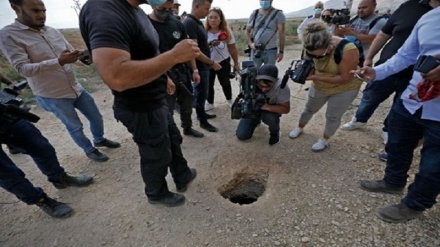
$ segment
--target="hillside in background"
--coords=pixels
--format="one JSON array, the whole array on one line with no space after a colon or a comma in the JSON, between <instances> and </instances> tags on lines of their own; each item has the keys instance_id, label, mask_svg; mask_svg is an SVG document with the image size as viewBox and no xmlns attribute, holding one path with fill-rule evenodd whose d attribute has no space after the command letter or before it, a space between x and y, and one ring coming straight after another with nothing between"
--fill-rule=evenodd
<instances>
[{"instance_id":1,"label":"hillside in background","mask_svg":"<svg viewBox=\"0 0 440 247\"><path fill-rule=\"evenodd\" d=\"M408 0L378 0L377 3L377 9L380 13L384 13L387 9L391 9L393 11L402 3ZM313 13L313 6L297 11L288 13L286 13L286 17L302 17L310 15ZM344 7L343 0L329 0L324 2L324 5L327 10L329 8L334 9L339 9ZM358 4L361 0L354 0L353 3L352 10L351 8L351 13L356 13L356 9Z\"/></svg>"}]
</instances>

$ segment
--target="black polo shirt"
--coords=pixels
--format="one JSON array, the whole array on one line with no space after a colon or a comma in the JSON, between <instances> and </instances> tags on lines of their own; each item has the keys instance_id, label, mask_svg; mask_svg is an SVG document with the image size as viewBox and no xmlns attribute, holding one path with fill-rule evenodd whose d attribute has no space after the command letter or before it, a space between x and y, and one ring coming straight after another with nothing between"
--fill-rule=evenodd
<instances>
[{"instance_id":1,"label":"black polo shirt","mask_svg":"<svg viewBox=\"0 0 440 247\"><path fill-rule=\"evenodd\" d=\"M207 38L207 33L204 27L202 22L194 16L190 14L189 13L185 19L184 19L183 23L184 25L189 38L195 40L197 40L198 45L202 53L206 55L209 59L210 57L210 51ZM198 60L196 61L197 65L198 70L210 70L210 66Z\"/></svg>"}]
</instances>

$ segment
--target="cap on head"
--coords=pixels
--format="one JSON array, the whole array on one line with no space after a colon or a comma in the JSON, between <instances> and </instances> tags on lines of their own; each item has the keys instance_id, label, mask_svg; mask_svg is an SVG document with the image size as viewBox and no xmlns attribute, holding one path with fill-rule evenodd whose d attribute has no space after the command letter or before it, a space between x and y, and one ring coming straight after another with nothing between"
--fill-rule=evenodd
<instances>
[{"instance_id":1,"label":"cap on head","mask_svg":"<svg viewBox=\"0 0 440 247\"><path fill-rule=\"evenodd\" d=\"M256 78L258 80L269 80L275 83L278 81L278 69L275 65L269 64L265 64L258 70Z\"/></svg>"},{"instance_id":2,"label":"cap on head","mask_svg":"<svg viewBox=\"0 0 440 247\"><path fill-rule=\"evenodd\" d=\"M179 0L173 0L173 5L175 5L180 6L181 4L177 1Z\"/></svg>"}]
</instances>

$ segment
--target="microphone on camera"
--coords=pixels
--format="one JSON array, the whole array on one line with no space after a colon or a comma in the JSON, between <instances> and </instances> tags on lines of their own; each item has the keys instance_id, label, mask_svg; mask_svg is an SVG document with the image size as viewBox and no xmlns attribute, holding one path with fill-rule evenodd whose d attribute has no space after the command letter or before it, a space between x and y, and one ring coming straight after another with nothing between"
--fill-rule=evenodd
<instances>
[{"instance_id":1,"label":"microphone on camera","mask_svg":"<svg viewBox=\"0 0 440 247\"><path fill-rule=\"evenodd\" d=\"M287 83L291 73L291 69L293 65L294 61L292 61L290 65L286 71L281 82L280 88L283 89L284 89Z\"/></svg>"}]
</instances>

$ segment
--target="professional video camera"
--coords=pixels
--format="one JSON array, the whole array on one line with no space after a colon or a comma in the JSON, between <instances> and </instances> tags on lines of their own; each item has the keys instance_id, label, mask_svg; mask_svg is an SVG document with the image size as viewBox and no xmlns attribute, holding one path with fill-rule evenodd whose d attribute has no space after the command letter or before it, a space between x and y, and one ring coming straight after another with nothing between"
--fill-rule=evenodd
<instances>
[{"instance_id":1,"label":"professional video camera","mask_svg":"<svg viewBox=\"0 0 440 247\"><path fill-rule=\"evenodd\" d=\"M314 65L313 60L309 59L304 59L300 60L293 60L290 65L286 71L284 76L283 77L280 87L284 88L287 83L288 79L290 78L295 82L301 84L305 84L306 79L310 74L314 68ZM293 65L295 67L292 69Z\"/></svg>"},{"instance_id":2,"label":"professional video camera","mask_svg":"<svg viewBox=\"0 0 440 247\"><path fill-rule=\"evenodd\" d=\"M26 108L22 99L18 98L19 92L21 90L27 85L27 81L22 81L16 84L15 84L13 88L4 88L0 93L0 134L5 132L11 125L20 119L25 119L32 122L36 123L40 118L36 115L29 112L27 108Z\"/></svg>"},{"instance_id":3,"label":"professional video camera","mask_svg":"<svg viewBox=\"0 0 440 247\"><path fill-rule=\"evenodd\" d=\"M231 119L239 119L243 117L250 118L256 118L259 116L261 107L266 103L266 99L265 94L261 93L257 87L256 77L257 73L257 69L254 65L254 61L243 61L242 64L243 70L239 71L240 79L240 93L235 100L231 108Z\"/></svg>"},{"instance_id":4,"label":"professional video camera","mask_svg":"<svg viewBox=\"0 0 440 247\"><path fill-rule=\"evenodd\" d=\"M346 8L342 8L344 9L330 9L330 11L332 14L333 15L329 18L324 19L325 22L332 23L336 25L342 25L349 24L350 20L350 9Z\"/></svg>"}]
</instances>

